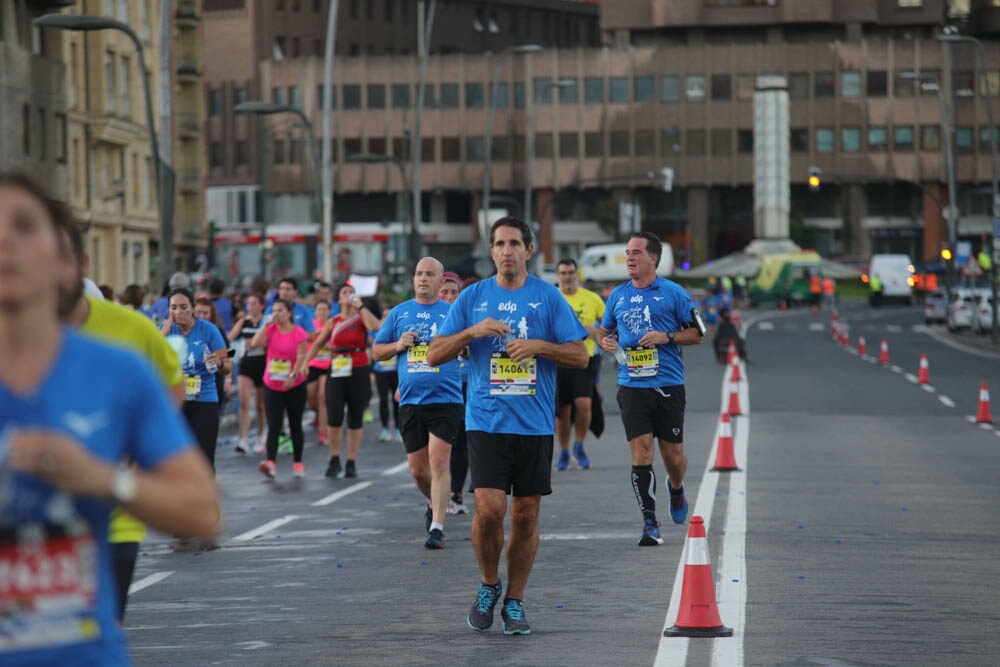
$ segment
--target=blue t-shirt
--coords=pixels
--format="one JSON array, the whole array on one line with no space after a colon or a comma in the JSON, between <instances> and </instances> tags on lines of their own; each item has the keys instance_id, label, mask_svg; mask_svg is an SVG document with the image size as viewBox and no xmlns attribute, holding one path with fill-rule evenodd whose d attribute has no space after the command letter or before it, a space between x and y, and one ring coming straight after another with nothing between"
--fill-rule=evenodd
<instances>
[{"instance_id":1,"label":"blue t-shirt","mask_svg":"<svg viewBox=\"0 0 1000 667\"><path fill-rule=\"evenodd\" d=\"M213 301L219 316L223 323L225 330L227 331L231 330L233 323L233 306L232 301L224 297L221 297Z\"/></svg>"},{"instance_id":2,"label":"blue t-shirt","mask_svg":"<svg viewBox=\"0 0 1000 667\"><path fill-rule=\"evenodd\" d=\"M153 303L151 307L152 316L155 322L160 323L164 322L169 317L169 301L166 296L162 296Z\"/></svg>"},{"instance_id":3,"label":"blue t-shirt","mask_svg":"<svg viewBox=\"0 0 1000 667\"><path fill-rule=\"evenodd\" d=\"M19 427L42 428L62 432L78 441L92 455L113 465L129 455L144 469L152 469L188 448L195 440L181 417L169 401L161 381L155 377L148 364L133 353L66 331L57 359L42 382L26 396L15 393L0 383L0 453L7 447L2 434ZM48 484L23 473L13 473L7 478L11 495L1 500L3 526L48 523L46 550L55 549L53 528L73 526L73 520L59 519L64 511L85 523L93 540L94 559L82 558L81 574L89 573L85 585L97 583L92 612L82 612L61 618L62 630L92 628L95 621L100 633L90 639L56 640L58 630L50 626L40 632L43 644L30 650L5 652L4 644L10 636L24 638L37 633L38 625L29 621L29 615L0 619L0 665L129 665L125 636L115 620L117 597L108 542L109 503L92 498L76 498L56 510L59 498L68 498Z\"/></svg>"},{"instance_id":4,"label":"blue t-shirt","mask_svg":"<svg viewBox=\"0 0 1000 667\"><path fill-rule=\"evenodd\" d=\"M556 364L542 357L519 365L506 355L506 344L515 338L540 339L557 344L583 340L587 333L566 300L555 287L534 276L528 276L526 283L518 290L507 290L499 285L496 278L481 281L461 291L438 335L455 335L489 317L505 322L513 331L505 336L474 339L470 342L469 376L466 409L466 429L520 435L554 435Z\"/></svg>"},{"instance_id":5,"label":"blue t-shirt","mask_svg":"<svg viewBox=\"0 0 1000 667\"><path fill-rule=\"evenodd\" d=\"M219 402L214 373L207 370L204 359L206 353L225 348L226 345L216 324L197 318L193 327L187 335L182 334L177 324L172 324L169 335L182 335L187 343L188 350L186 358L182 361L181 369L185 377L185 400L197 402Z\"/></svg>"},{"instance_id":6,"label":"blue t-shirt","mask_svg":"<svg viewBox=\"0 0 1000 667\"><path fill-rule=\"evenodd\" d=\"M636 288L630 280L615 288L610 294L601 326L609 331L617 328L619 343L630 357L629 365L619 365L619 384L628 387L657 387L683 385L685 381L683 363L678 345L672 344L662 344L648 350L641 350L638 342L648 331L679 332L691 318L692 303L686 291L674 282L658 276L648 287Z\"/></svg>"},{"instance_id":7,"label":"blue t-shirt","mask_svg":"<svg viewBox=\"0 0 1000 667\"><path fill-rule=\"evenodd\" d=\"M459 361L454 359L437 367L429 367L426 362L427 347L442 326L451 308L450 304L440 300L428 305L420 304L413 300L409 300L392 309L374 339L376 344L395 343L405 332L416 332L416 342L413 347L395 356L399 381L400 405L418 404L462 403L461 380Z\"/></svg>"},{"instance_id":8,"label":"blue t-shirt","mask_svg":"<svg viewBox=\"0 0 1000 667\"><path fill-rule=\"evenodd\" d=\"M293 305L292 317L295 324L303 328L307 333L311 333L315 331L313 320L313 313L310 308L296 301ZM273 309L273 303L265 309L265 314L271 314ZM337 311L339 314L339 306Z\"/></svg>"}]
</instances>

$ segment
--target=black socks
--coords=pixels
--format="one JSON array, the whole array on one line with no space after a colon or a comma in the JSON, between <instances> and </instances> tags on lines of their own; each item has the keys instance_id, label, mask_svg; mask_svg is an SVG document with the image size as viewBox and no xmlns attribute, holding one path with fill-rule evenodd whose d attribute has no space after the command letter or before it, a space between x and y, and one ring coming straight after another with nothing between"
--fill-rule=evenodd
<instances>
[{"instance_id":1,"label":"black socks","mask_svg":"<svg viewBox=\"0 0 1000 667\"><path fill-rule=\"evenodd\" d=\"M633 488L639 507L644 519L655 520L655 507L656 479L652 465L640 466L633 465L631 472L631 480Z\"/></svg>"}]
</instances>

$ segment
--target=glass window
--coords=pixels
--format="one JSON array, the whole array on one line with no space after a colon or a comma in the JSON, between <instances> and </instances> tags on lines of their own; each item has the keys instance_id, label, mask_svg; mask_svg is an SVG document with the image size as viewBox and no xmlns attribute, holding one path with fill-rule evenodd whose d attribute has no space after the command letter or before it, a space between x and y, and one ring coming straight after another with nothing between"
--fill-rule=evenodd
<instances>
[{"instance_id":1,"label":"glass window","mask_svg":"<svg viewBox=\"0 0 1000 667\"><path fill-rule=\"evenodd\" d=\"M553 157L553 139L551 134L547 133L537 134L535 138L535 156L540 159L549 159Z\"/></svg>"},{"instance_id":2,"label":"glass window","mask_svg":"<svg viewBox=\"0 0 1000 667\"><path fill-rule=\"evenodd\" d=\"M559 149L560 157L571 158L575 158L579 156L579 149L578 134L575 132L562 132L559 136Z\"/></svg>"},{"instance_id":3,"label":"glass window","mask_svg":"<svg viewBox=\"0 0 1000 667\"><path fill-rule=\"evenodd\" d=\"M809 90L810 80L809 73L790 73L788 76L788 93L790 99L809 99L810 89Z\"/></svg>"},{"instance_id":4,"label":"glass window","mask_svg":"<svg viewBox=\"0 0 1000 667\"><path fill-rule=\"evenodd\" d=\"M409 109L411 104L410 99L410 93L411 89L409 84L392 84L391 88L392 104L392 109Z\"/></svg>"},{"instance_id":5,"label":"glass window","mask_svg":"<svg viewBox=\"0 0 1000 667\"><path fill-rule=\"evenodd\" d=\"M957 127L955 130L955 146L957 150L968 151L972 149L973 136L972 127Z\"/></svg>"},{"instance_id":6,"label":"glass window","mask_svg":"<svg viewBox=\"0 0 1000 667\"><path fill-rule=\"evenodd\" d=\"M841 98L856 98L861 96L861 73L857 71L843 71L841 74Z\"/></svg>"},{"instance_id":7,"label":"glass window","mask_svg":"<svg viewBox=\"0 0 1000 667\"><path fill-rule=\"evenodd\" d=\"M609 133L610 145L610 155L613 157L626 157L630 154L629 147L629 135L628 131L613 131Z\"/></svg>"},{"instance_id":8,"label":"glass window","mask_svg":"<svg viewBox=\"0 0 1000 667\"><path fill-rule=\"evenodd\" d=\"M957 96L964 91L973 91L976 89L974 72L971 70L957 70L953 72L953 94Z\"/></svg>"},{"instance_id":9,"label":"glass window","mask_svg":"<svg viewBox=\"0 0 1000 667\"><path fill-rule=\"evenodd\" d=\"M731 99L732 90L731 76L727 74L715 74L711 76L711 96L712 100L726 101Z\"/></svg>"},{"instance_id":10,"label":"glass window","mask_svg":"<svg viewBox=\"0 0 1000 667\"><path fill-rule=\"evenodd\" d=\"M859 151L861 147L860 132L860 128L856 127L843 127L841 130L841 142L842 150L846 152L855 152Z\"/></svg>"},{"instance_id":11,"label":"glass window","mask_svg":"<svg viewBox=\"0 0 1000 667\"><path fill-rule=\"evenodd\" d=\"M392 139L392 145L393 155L405 161L409 161L410 153L411 141L410 137L397 137Z\"/></svg>"},{"instance_id":12,"label":"glass window","mask_svg":"<svg viewBox=\"0 0 1000 667\"><path fill-rule=\"evenodd\" d=\"M916 81L909 77L914 73L910 70L895 71L893 85L893 95L900 98L913 97L915 93Z\"/></svg>"},{"instance_id":13,"label":"glass window","mask_svg":"<svg viewBox=\"0 0 1000 667\"><path fill-rule=\"evenodd\" d=\"M685 94L688 101L696 102L705 100L705 77L701 76L693 75L685 77Z\"/></svg>"},{"instance_id":14,"label":"glass window","mask_svg":"<svg viewBox=\"0 0 1000 667\"><path fill-rule=\"evenodd\" d=\"M484 107L484 85L481 83L465 83L465 101L466 107L476 109Z\"/></svg>"},{"instance_id":15,"label":"glass window","mask_svg":"<svg viewBox=\"0 0 1000 667\"><path fill-rule=\"evenodd\" d=\"M280 139L275 139L273 142L273 149L272 162L275 164L285 164L285 142Z\"/></svg>"},{"instance_id":16,"label":"glass window","mask_svg":"<svg viewBox=\"0 0 1000 667\"><path fill-rule=\"evenodd\" d=\"M603 79L596 77L586 77L584 81L584 100L587 104L604 102Z\"/></svg>"},{"instance_id":17,"label":"glass window","mask_svg":"<svg viewBox=\"0 0 1000 667\"><path fill-rule=\"evenodd\" d=\"M272 102L275 104L285 104L285 89L278 87L272 87Z\"/></svg>"},{"instance_id":18,"label":"glass window","mask_svg":"<svg viewBox=\"0 0 1000 667\"><path fill-rule=\"evenodd\" d=\"M870 126L868 129L868 146L870 150L885 150L887 145L887 131L885 126Z\"/></svg>"},{"instance_id":19,"label":"glass window","mask_svg":"<svg viewBox=\"0 0 1000 667\"><path fill-rule=\"evenodd\" d=\"M635 130L635 156L648 157L653 155L655 151L655 134L653 130Z\"/></svg>"},{"instance_id":20,"label":"glass window","mask_svg":"<svg viewBox=\"0 0 1000 667\"><path fill-rule=\"evenodd\" d=\"M791 152L809 152L809 130L806 128L790 128L790 148Z\"/></svg>"},{"instance_id":21,"label":"glass window","mask_svg":"<svg viewBox=\"0 0 1000 667\"><path fill-rule=\"evenodd\" d=\"M753 151L753 139L754 137L753 130L749 129L739 129L737 132L737 149L740 154L751 154Z\"/></svg>"},{"instance_id":22,"label":"glass window","mask_svg":"<svg viewBox=\"0 0 1000 667\"><path fill-rule=\"evenodd\" d=\"M887 75L886 71L867 71L866 90L868 97L885 97L887 94Z\"/></svg>"},{"instance_id":23,"label":"glass window","mask_svg":"<svg viewBox=\"0 0 1000 667\"><path fill-rule=\"evenodd\" d=\"M978 89L980 95L986 96L984 95L997 96L1000 92L1000 72L994 70L986 71L985 81L982 76L980 76Z\"/></svg>"},{"instance_id":24,"label":"glass window","mask_svg":"<svg viewBox=\"0 0 1000 667\"><path fill-rule=\"evenodd\" d=\"M221 142L211 142L209 148L209 164L210 168L219 168L223 166L224 160L224 150Z\"/></svg>"},{"instance_id":25,"label":"glass window","mask_svg":"<svg viewBox=\"0 0 1000 667\"><path fill-rule=\"evenodd\" d=\"M386 89L384 84L369 84L367 87L367 105L369 109L382 109L386 108Z\"/></svg>"},{"instance_id":26,"label":"glass window","mask_svg":"<svg viewBox=\"0 0 1000 667\"><path fill-rule=\"evenodd\" d=\"M513 159L517 161L524 161L526 158L526 150L525 135L515 135L513 138Z\"/></svg>"},{"instance_id":27,"label":"glass window","mask_svg":"<svg viewBox=\"0 0 1000 667\"><path fill-rule=\"evenodd\" d=\"M516 109L522 109L525 107L526 91L524 82L516 82L514 86L514 104Z\"/></svg>"},{"instance_id":28,"label":"glass window","mask_svg":"<svg viewBox=\"0 0 1000 667\"><path fill-rule=\"evenodd\" d=\"M368 142L368 152L371 153L381 155L385 155L387 150L387 143L385 138L381 137L369 137Z\"/></svg>"},{"instance_id":29,"label":"glass window","mask_svg":"<svg viewBox=\"0 0 1000 667\"><path fill-rule=\"evenodd\" d=\"M322 109L324 99L323 95L324 87L323 83L322 84L317 85L317 92L316 97L318 109ZM336 109L337 97L337 85L331 86L332 98L332 109ZM245 89L238 89L238 96L241 91L245 97Z\"/></svg>"},{"instance_id":30,"label":"glass window","mask_svg":"<svg viewBox=\"0 0 1000 667\"><path fill-rule=\"evenodd\" d=\"M442 162L457 162L461 160L460 151L460 139L457 137L443 137L441 140L441 158Z\"/></svg>"},{"instance_id":31,"label":"glass window","mask_svg":"<svg viewBox=\"0 0 1000 667\"><path fill-rule=\"evenodd\" d=\"M459 88L458 84L452 83L446 83L440 85L440 108L445 109L454 109L458 108L460 104L459 93Z\"/></svg>"},{"instance_id":32,"label":"glass window","mask_svg":"<svg viewBox=\"0 0 1000 667\"><path fill-rule=\"evenodd\" d=\"M835 145L835 136L833 128L817 128L816 133L816 148L818 153L829 153L834 151Z\"/></svg>"},{"instance_id":33,"label":"glass window","mask_svg":"<svg viewBox=\"0 0 1000 667\"><path fill-rule=\"evenodd\" d=\"M924 150L935 150L940 149L941 145L940 125L924 125L920 127L921 137L921 148Z\"/></svg>"},{"instance_id":34,"label":"glass window","mask_svg":"<svg viewBox=\"0 0 1000 667\"><path fill-rule=\"evenodd\" d=\"M981 127L979 131L980 139L980 147L985 150L990 150L992 143L993 139L992 134L989 127Z\"/></svg>"},{"instance_id":35,"label":"glass window","mask_svg":"<svg viewBox=\"0 0 1000 667\"><path fill-rule=\"evenodd\" d=\"M660 102L677 102L680 98L680 81L678 76L669 75L660 77Z\"/></svg>"},{"instance_id":36,"label":"glass window","mask_svg":"<svg viewBox=\"0 0 1000 667\"><path fill-rule=\"evenodd\" d=\"M209 91L209 103L208 116L215 116L221 114L222 110L222 91L217 89Z\"/></svg>"},{"instance_id":37,"label":"glass window","mask_svg":"<svg viewBox=\"0 0 1000 667\"><path fill-rule=\"evenodd\" d=\"M665 159L675 159L681 151L681 136L678 128L674 127L672 128L665 128L661 130L660 137L660 145L661 157Z\"/></svg>"},{"instance_id":38,"label":"glass window","mask_svg":"<svg viewBox=\"0 0 1000 667\"><path fill-rule=\"evenodd\" d=\"M552 103L553 99L553 92L554 82L549 78L535 78L533 82L533 87L534 103L547 105Z\"/></svg>"},{"instance_id":39,"label":"glass window","mask_svg":"<svg viewBox=\"0 0 1000 667\"><path fill-rule=\"evenodd\" d=\"M496 161L501 160L506 160L510 159L510 148L507 136L496 136L492 138L491 151L492 160Z\"/></svg>"},{"instance_id":40,"label":"glass window","mask_svg":"<svg viewBox=\"0 0 1000 667\"><path fill-rule=\"evenodd\" d=\"M484 141L482 137L466 137L466 160L471 162L484 161L485 157L484 145Z\"/></svg>"},{"instance_id":41,"label":"glass window","mask_svg":"<svg viewBox=\"0 0 1000 667\"><path fill-rule=\"evenodd\" d=\"M508 108L509 104L509 88L507 83L499 83L492 87L493 103L494 108L503 109Z\"/></svg>"},{"instance_id":42,"label":"glass window","mask_svg":"<svg viewBox=\"0 0 1000 667\"><path fill-rule=\"evenodd\" d=\"M360 109L361 105L361 93L360 86L351 84L352 85L343 85L342 91L343 109Z\"/></svg>"},{"instance_id":43,"label":"glass window","mask_svg":"<svg viewBox=\"0 0 1000 667\"><path fill-rule=\"evenodd\" d=\"M430 109L437 108L438 101L437 103L435 84L424 83L424 96L423 107L426 109ZM415 102L417 95L417 90L415 86Z\"/></svg>"},{"instance_id":44,"label":"glass window","mask_svg":"<svg viewBox=\"0 0 1000 667\"><path fill-rule=\"evenodd\" d=\"M559 104L575 104L578 102L579 94L577 81L574 79L563 79L564 85L559 86Z\"/></svg>"},{"instance_id":45,"label":"glass window","mask_svg":"<svg viewBox=\"0 0 1000 667\"><path fill-rule=\"evenodd\" d=\"M714 156L723 157L731 155L732 151L732 132L727 128L716 128L711 131L711 154Z\"/></svg>"},{"instance_id":46,"label":"glass window","mask_svg":"<svg viewBox=\"0 0 1000 667\"><path fill-rule=\"evenodd\" d=\"M921 74L927 79L939 83L941 80L941 73L939 69L928 69L922 70ZM922 82L917 82L916 87L922 95L936 97L937 93L937 89L927 89L923 84L930 82L926 80Z\"/></svg>"},{"instance_id":47,"label":"glass window","mask_svg":"<svg viewBox=\"0 0 1000 667\"><path fill-rule=\"evenodd\" d=\"M247 98L246 88L242 87L237 87L234 91L234 106L246 102Z\"/></svg>"},{"instance_id":48,"label":"glass window","mask_svg":"<svg viewBox=\"0 0 1000 667\"><path fill-rule=\"evenodd\" d=\"M748 74L739 74L736 80L736 92L737 100L742 101L749 101L753 99L755 91L755 79L754 75Z\"/></svg>"},{"instance_id":49,"label":"glass window","mask_svg":"<svg viewBox=\"0 0 1000 667\"><path fill-rule=\"evenodd\" d=\"M344 154L348 157L355 154L364 152L362 139L358 138L349 138L344 140Z\"/></svg>"},{"instance_id":50,"label":"glass window","mask_svg":"<svg viewBox=\"0 0 1000 667\"><path fill-rule=\"evenodd\" d=\"M835 97L835 77L833 72L816 72L814 78L814 95L816 99L826 99Z\"/></svg>"},{"instance_id":51,"label":"glass window","mask_svg":"<svg viewBox=\"0 0 1000 667\"><path fill-rule=\"evenodd\" d=\"M914 129L912 125L894 126L894 148L904 150L913 148L914 142Z\"/></svg>"},{"instance_id":52,"label":"glass window","mask_svg":"<svg viewBox=\"0 0 1000 667\"><path fill-rule=\"evenodd\" d=\"M628 79L624 77L611 77L609 80L609 101L612 103L621 103L629 101Z\"/></svg>"},{"instance_id":53,"label":"glass window","mask_svg":"<svg viewBox=\"0 0 1000 667\"><path fill-rule=\"evenodd\" d=\"M603 157L604 153L603 136L603 132L585 132L585 153L586 157Z\"/></svg>"},{"instance_id":54,"label":"glass window","mask_svg":"<svg viewBox=\"0 0 1000 667\"><path fill-rule=\"evenodd\" d=\"M634 100L637 102L652 102L654 93L653 90L653 76L638 76L634 78Z\"/></svg>"},{"instance_id":55,"label":"glass window","mask_svg":"<svg viewBox=\"0 0 1000 667\"><path fill-rule=\"evenodd\" d=\"M685 134L685 154L690 157L700 157L705 155L706 149L706 134L705 130L697 129L688 129Z\"/></svg>"}]
</instances>

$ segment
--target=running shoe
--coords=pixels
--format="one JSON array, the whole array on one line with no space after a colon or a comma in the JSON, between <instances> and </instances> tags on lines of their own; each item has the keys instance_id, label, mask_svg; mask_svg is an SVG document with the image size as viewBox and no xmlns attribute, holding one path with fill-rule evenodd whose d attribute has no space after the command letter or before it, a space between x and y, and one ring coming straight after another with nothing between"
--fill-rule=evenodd
<instances>
[{"instance_id":1,"label":"running shoe","mask_svg":"<svg viewBox=\"0 0 1000 667\"><path fill-rule=\"evenodd\" d=\"M291 437L283 433L279 437L279 444L278 451L279 453L292 454L293 452L293 447Z\"/></svg>"},{"instance_id":2,"label":"running shoe","mask_svg":"<svg viewBox=\"0 0 1000 667\"><path fill-rule=\"evenodd\" d=\"M245 438L241 438L235 447L235 451L240 454L246 454L249 450L248 442Z\"/></svg>"},{"instance_id":3,"label":"running shoe","mask_svg":"<svg viewBox=\"0 0 1000 667\"><path fill-rule=\"evenodd\" d=\"M260 455L265 453L266 449L266 436L261 436L257 441L253 447L253 453L256 455Z\"/></svg>"},{"instance_id":4,"label":"running shoe","mask_svg":"<svg viewBox=\"0 0 1000 667\"><path fill-rule=\"evenodd\" d=\"M365 408L363 415L363 423L370 423L374 421L373 414L369 408Z\"/></svg>"},{"instance_id":5,"label":"running shoe","mask_svg":"<svg viewBox=\"0 0 1000 667\"><path fill-rule=\"evenodd\" d=\"M431 529L431 525L433 520L433 517L431 505L427 502L425 512L425 531L429 533Z\"/></svg>"},{"instance_id":6,"label":"running shoe","mask_svg":"<svg viewBox=\"0 0 1000 667\"><path fill-rule=\"evenodd\" d=\"M555 467L557 471L565 471L568 467L571 461L570 456L570 452L567 450L560 450L559 460L556 463Z\"/></svg>"},{"instance_id":7,"label":"running shoe","mask_svg":"<svg viewBox=\"0 0 1000 667\"><path fill-rule=\"evenodd\" d=\"M393 437L391 432L387 427L383 427L380 432L378 438L379 442L391 442Z\"/></svg>"},{"instance_id":8,"label":"running shoe","mask_svg":"<svg viewBox=\"0 0 1000 667\"><path fill-rule=\"evenodd\" d=\"M442 530L436 528L431 530L425 544L425 548L433 550L442 549L445 547L444 538L444 534Z\"/></svg>"},{"instance_id":9,"label":"running shoe","mask_svg":"<svg viewBox=\"0 0 1000 667\"><path fill-rule=\"evenodd\" d=\"M299 479L303 479L305 476L305 469L303 463L300 462L293 465L293 478Z\"/></svg>"},{"instance_id":10,"label":"running shoe","mask_svg":"<svg viewBox=\"0 0 1000 667\"><path fill-rule=\"evenodd\" d=\"M339 457L331 457L328 466L325 473L325 477L330 478L337 478L341 471L341 466L340 462Z\"/></svg>"},{"instance_id":11,"label":"running shoe","mask_svg":"<svg viewBox=\"0 0 1000 667\"><path fill-rule=\"evenodd\" d=\"M502 588L502 583L499 579L497 584L493 586L481 583L475 600L467 616L467 622L470 628L483 633L493 625L494 609L499 599Z\"/></svg>"},{"instance_id":12,"label":"running shoe","mask_svg":"<svg viewBox=\"0 0 1000 667\"><path fill-rule=\"evenodd\" d=\"M325 429L323 429L318 432L317 439L317 444L324 447L327 443L327 433Z\"/></svg>"},{"instance_id":13,"label":"running shoe","mask_svg":"<svg viewBox=\"0 0 1000 667\"><path fill-rule=\"evenodd\" d=\"M585 452L584 447L582 442L576 442L573 446L573 455L581 469L585 470L591 468L591 461Z\"/></svg>"},{"instance_id":14,"label":"running shoe","mask_svg":"<svg viewBox=\"0 0 1000 667\"><path fill-rule=\"evenodd\" d=\"M355 461L348 459L346 462L344 478L356 478L357 474Z\"/></svg>"},{"instance_id":15,"label":"running shoe","mask_svg":"<svg viewBox=\"0 0 1000 667\"><path fill-rule=\"evenodd\" d=\"M639 546L653 546L662 545L664 541L660 535L659 524L655 519L645 519L641 537L638 543Z\"/></svg>"},{"instance_id":16,"label":"running shoe","mask_svg":"<svg viewBox=\"0 0 1000 667\"><path fill-rule=\"evenodd\" d=\"M398 428L395 431L394 436L394 440L397 442L403 442L403 440L402 436Z\"/></svg>"},{"instance_id":17,"label":"running shoe","mask_svg":"<svg viewBox=\"0 0 1000 667\"><path fill-rule=\"evenodd\" d=\"M672 495L670 497L670 515L675 524L684 524L688 511L688 504L686 500L685 495L682 493L676 496Z\"/></svg>"},{"instance_id":18,"label":"running shoe","mask_svg":"<svg viewBox=\"0 0 1000 667\"><path fill-rule=\"evenodd\" d=\"M463 498L461 493L455 493L450 497L448 506L447 513L452 515L463 514L468 514L468 509L464 503Z\"/></svg>"},{"instance_id":19,"label":"running shoe","mask_svg":"<svg viewBox=\"0 0 1000 667\"><path fill-rule=\"evenodd\" d=\"M275 462L271 460L265 460L260 463L259 468L260 472L266 477L270 479L275 479L277 471Z\"/></svg>"},{"instance_id":20,"label":"running shoe","mask_svg":"<svg viewBox=\"0 0 1000 667\"><path fill-rule=\"evenodd\" d=\"M504 601L501 614L504 624L504 635L527 635L532 632L524 614L523 604L520 600L508 599Z\"/></svg>"}]
</instances>

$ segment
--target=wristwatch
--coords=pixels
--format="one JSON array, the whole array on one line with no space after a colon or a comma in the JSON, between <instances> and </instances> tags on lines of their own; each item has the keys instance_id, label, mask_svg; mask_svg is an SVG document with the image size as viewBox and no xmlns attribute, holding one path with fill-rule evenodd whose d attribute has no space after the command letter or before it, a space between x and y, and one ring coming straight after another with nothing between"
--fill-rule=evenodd
<instances>
[{"instance_id":1,"label":"wristwatch","mask_svg":"<svg viewBox=\"0 0 1000 667\"><path fill-rule=\"evenodd\" d=\"M110 485L110 495L118 504L125 504L134 500L137 495L137 484L135 471L131 468L121 466L117 466L112 474Z\"/></svg>"},{"instance_id":2,"label":"wristwatch","mask_svg":"<svg viewBox=\"0 0 1000 667\"><path fill-rule=\"evenodd\" d=\"M669 331L668 333L667 331L668 344L670 343L674 343L675 337L675 332L671 331Z\"/></svg>"}]
</instances>

